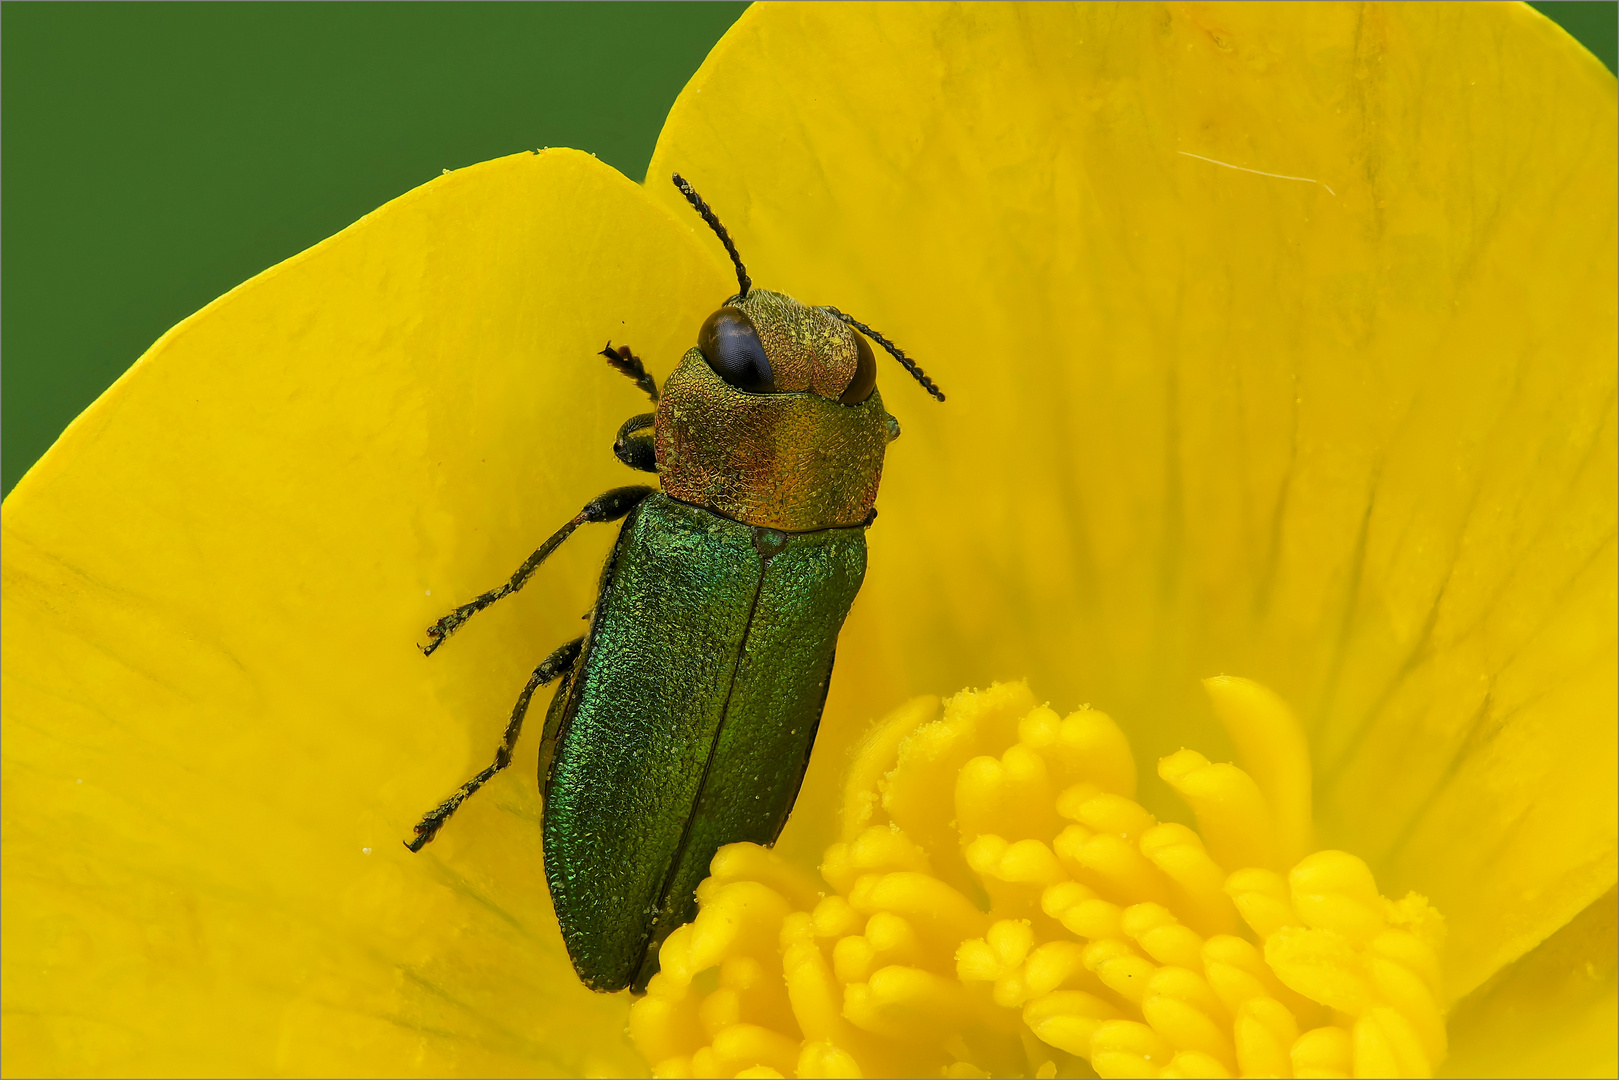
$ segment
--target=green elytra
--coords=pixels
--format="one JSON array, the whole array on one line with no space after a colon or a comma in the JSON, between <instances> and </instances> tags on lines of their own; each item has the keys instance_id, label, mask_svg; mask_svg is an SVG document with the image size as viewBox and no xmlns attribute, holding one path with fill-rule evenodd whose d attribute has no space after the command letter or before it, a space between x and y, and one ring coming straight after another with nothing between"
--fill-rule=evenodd
<instances>
[{"instance_id":1,"label":"green elytra","mask_svg":"<svg viewBox=\"0 0 1619 1080\"><path fill-rule=\"evenodd\" d=\"M473 614L522 587L545 558L581 524L625 519L603 571L587 634L546 656L520 694L495 761L423 818L407 848L419 852L464 800L509 763L534 691L559 679L541 738L542 835L547 878L565 944L581 981L598 991L643 990L657 970L657 950L669 933L696 915L695 891L718 848L739 840L772 845L788 817L808 763L829 684L839 631L862 582L884 447L899 432L875 388L875 361L862 333L887 349L941 402L944 396L892 342L834 308L810 308L782 294L754 290L733 244L707 204L677 175L674 182L723 242L738 272L739 292L710 317L660 395L651 377L626 346L601 354L658 402L658 412L634 416L621 427L613 451L626 466L658 474L663 488L618 487L594 499L528 558L507 583L460 607L428 628L428 655Z\"/></svg>"}]
</instances>

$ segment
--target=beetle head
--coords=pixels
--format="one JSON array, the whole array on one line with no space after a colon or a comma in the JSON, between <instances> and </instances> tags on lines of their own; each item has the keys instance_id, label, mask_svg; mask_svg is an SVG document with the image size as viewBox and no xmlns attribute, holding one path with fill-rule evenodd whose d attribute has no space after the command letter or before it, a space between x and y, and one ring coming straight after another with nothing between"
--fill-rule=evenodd
<instances>
[{"instance_id":1,"label":"beetle head","mask_svg":"<svg viewBox=\"0 0 1619 1080\"><path fill-rule=\"evenodd\" d=\"M745 393L813 393L844 405L859 405L870 395L876 384L876 364L870 346L862 336L824 309L809 307L784 294L754 288L745 299L735 300L710 315L698 334L698 347L708 365L731 386Z\"/></svg>"},{"instance_id":2,"label":"beetle head","mask_svg":"<svg viewBox=\"0 0 1619 1080\"><path fill-rule=\"evenodd\" d=\"M701 324L697 342L664 384L655 426L656 455L663 489L668 495L754 525L795 532L860 525L871 520L886 443L899 432L876 390L876 364L868 336L897 357L936 397L943 397L921 371L880 335L831 307L810 307L782 293L754 288L730 237L706 203L677 174L675 182L723 243L736 269L740 290Z\"/></svg>"}]
</instances>

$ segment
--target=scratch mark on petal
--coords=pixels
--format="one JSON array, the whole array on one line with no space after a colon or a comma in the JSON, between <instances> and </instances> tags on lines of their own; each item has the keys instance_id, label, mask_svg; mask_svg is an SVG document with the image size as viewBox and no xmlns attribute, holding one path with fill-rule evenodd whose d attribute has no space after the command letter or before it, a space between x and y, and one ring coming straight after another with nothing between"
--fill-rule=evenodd
<instances>
[{"instance_id":1,"label":"scratch mark on petal","mask_svg":"<svg viewBox=\"0 0 1619 1080\"><path fill-rule=\"evenodd\" d=\"M1336 198L1336 192L1323 181L1311 178L1278 174L1244 167L1182 150L1176 153L1235 170L1262 176L1287 180L1319 184Z\"/></svg>"}]
</instances>

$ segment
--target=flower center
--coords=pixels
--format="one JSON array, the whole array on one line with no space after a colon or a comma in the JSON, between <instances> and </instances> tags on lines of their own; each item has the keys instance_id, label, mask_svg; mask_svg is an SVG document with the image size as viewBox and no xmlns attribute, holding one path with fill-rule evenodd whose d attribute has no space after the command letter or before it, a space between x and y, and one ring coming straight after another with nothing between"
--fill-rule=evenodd
<instances>
[{"instance_id":1,"label":"flower center","mask_svg":"<svg viewBox=\"0 0 1619 1080\"><path fill-rule=\"evenodd\" d=\"M741 843L720 850L698 892L699 916L662 945L660 973L631 1011L630 1033L657 1076L1052 1076L1096 1074L1102 1077L1429 1076L1445 1052L1440 965L1443 920L1419 894L1395 902L1382 897L1366 863L1345 851L1311 851L1309 760L1303 732L1285 703L1256 682L1222 677L1205 685L1247 769L1183 750L1159 761L1158 774L1189 804L1200 827L1158 821L1133 799L1137 774L1127 740L1108 715L1087 708L1061 718L1018 684L959 693L938 713L932 698L911 702L877 727L853 757L842 807L844 841L827 848L820 871L829 891L763 848Z\"/></svg>"}]
</instances>

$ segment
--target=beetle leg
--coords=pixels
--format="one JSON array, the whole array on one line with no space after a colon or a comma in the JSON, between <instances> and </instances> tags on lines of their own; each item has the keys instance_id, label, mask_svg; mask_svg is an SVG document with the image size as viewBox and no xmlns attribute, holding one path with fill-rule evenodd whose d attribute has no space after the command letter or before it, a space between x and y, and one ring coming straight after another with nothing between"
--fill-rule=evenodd
<instances>
[{"instance_id":1,"label":"beetle leg","mask_svg":"<svg viewBox=\"0 0 1619 1080\"><path fill-rule=\"evenodd\" d=\"M647 372L641 360L635 356L627 345L622 345L614 349L609 340L607 346L597 354L605 357L612 366L622 374L632 379L643 392L647 393L652 402L657 403L659 396L657 385L651 374Z\"/></svg>"},{"instance_id":2,"label":"beetle leg","mask_svg":"<svg viewBox=\"0 0 1619 1080\"><path fill-rule=\"evenodd\" d=\"M622 425L617 433L613 449L616 457L624 464L632 468L647 472L656 472L655 440L651 435L637 434L653 427L655 422L655 413L644 413L631 417Z\"/></svg>"},{"instance_id":3,"label":"beetle leg","mask_svg":"<svg viewBox=\"0 0 1619 1080\"><path fill-rule=\"evenodd\" d=\"M561 646L542 661L529 678L514 707L500 747L493 763L459 788L453 795L427 814L414 828L415 838L405 843L408 849L416 853L433 839L439 829L464 801L497 773L509 765L532 697L538 688L553 681L570 670L581 652L583 641L582 637Z\"/></svg>"},{"instance_id":4,"label":"beetle leg","mask_svg":"<svg viewBox=\"0 0 1619 1080\"><path fill-rule=\"evenodd\" d=\"M425 655L431 655L443 641L473 615L501 599L519 590L538 567L580 524L608 522L619 520L655 490L650 487L637 485L611 489L587 503L583 510L544 542L519 568L506 583L457 608L427 628L428 644L420 647Z\"/></svg>"}]
</instances>

